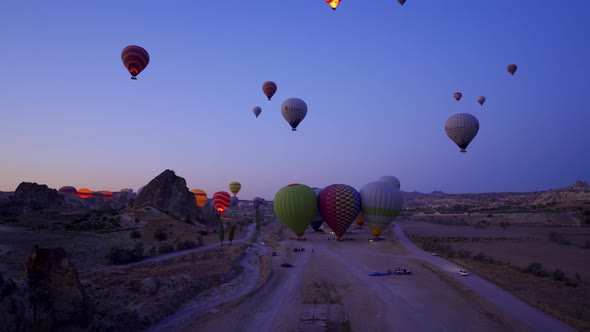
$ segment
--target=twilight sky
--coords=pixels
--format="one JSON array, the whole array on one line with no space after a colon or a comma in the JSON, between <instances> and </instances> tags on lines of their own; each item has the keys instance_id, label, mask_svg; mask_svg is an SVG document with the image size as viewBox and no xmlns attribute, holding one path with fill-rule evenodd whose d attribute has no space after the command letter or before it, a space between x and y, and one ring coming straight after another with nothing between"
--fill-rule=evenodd
<instances>
[{"instance_id":1,"label":"twilight sky","mask_svg":"<svg viewBox=\"0 0 590 332\"><path fill-rule=\"evenodd\" d=\"M590 181L590 114L587 100L590 95L590 0L519 0L474 1L408 0L402 8L395 0L343 0L335 12L322 0L291 0L163 1L159 0L53 1L1 1L0 12L0 191L12 191L23 181L42 183L56 189L65 185L96 190L137 189L168 168L185 178L189 187L204 189L210 197L215 191L227 190L231 180L242 183L241 199L261 196L271 200L282 186L296 182L319 188L341 182L359 188L383 175L397 175L404 191L447 192L533 191L561 187L579 180ZM464 155L444 133L444 123L450 115L462 112L473 113L482 127ZM147 68L133 81L121 62L120 51L126 46L135 44L144 47L152 57ZM308 104L308 115L293 133L279 111L282 101L291 97L301 98ZM268 79L276 82L279 90L269 103L260 86ZM512 62L519 66L513 77L505 69ZM482 108L475 100L480 94L488 99ZM258 120L251 111L254 106L263 108ZM464 93L460 103L452 99L455 91Z\"/></svg>"}]
</instances>

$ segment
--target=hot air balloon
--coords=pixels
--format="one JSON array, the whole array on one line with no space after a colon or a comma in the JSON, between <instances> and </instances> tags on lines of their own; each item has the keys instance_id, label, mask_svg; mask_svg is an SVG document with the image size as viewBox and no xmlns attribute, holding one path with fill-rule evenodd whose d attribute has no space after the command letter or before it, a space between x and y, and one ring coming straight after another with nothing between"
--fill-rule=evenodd
<instances>
[{"instance_id":1,"label":"hot air balloon","mask_svg":"<svg viewBox=\"0 0 590 332\"><path fill-rule=\"evenodd\" d=\"M269 101L271 100L272 96L276 93L277 89L277 85L272 81L267 81L263 83L262 88L262 89L264 93L267 97Z\"/></svg>"},{"instance_id":2,"label":"hot air balloon","mask_svg":"<svg viewBox=\"0 0 590 332\"><path fill-rule=\"evenodd\" d=\"M361 208L361 212L365 218L371 232L375 238L378 238L385 228L390 225L399 214L403 206L403 197L400 191L396 188L394 184L380 181L368 183L360 189Z\"/></svg>"},{"instance_id":3,"label":"hot air balloon","mask_svg":"<svg viewBox=\"0 0 590 332\"><path fill-rule=\"evenodd\" d=\"M273 206L276 215L282 223L294 232L298 238L302 237L306 229L309 225L317 209L317 199L313 190L308 186L301 184L291 184L278 191L274 198L274 202Z\"/></svg>"},{"instance_id":4,"label":"hot air balloon","mask_svg":"<svg viewBox=\"0 0 590 332\"><path fill-rule=\"evenodd\" d=\"M403 6L405 4L406 0L398 0L398 3Z\"/></svg>"},{"instance_id":5,"label":"hot air balloon","mask_svg":"<svg viewBox=\"0 0 590 332\"><path fill-rule=\"evenodd\" d=\"M484 104L486 100L485 96L480 96L477 98L477 102L481 105L483 105Z\"/></svg>"},{"instance_id":6,"label":"hot air balloon","mask_svg":"<svg viewBox=\"0 0 590 332\"><path fill-rule=\"evenodd\" d=\"M339 4L341 0L325 0L326 4L327 2L333 10L336 10L336 8Z\"/></svg>"},{"instance_id":7,"label":"hot air balloon","mask_svg":"<svg viewBox=\"0 0 590 332\"><path fill-rule=\"evenodd\" d=\"M466 152L466 148L477 134L479 130L479 123L476 117L470 114L466 113L458 113L448 118L445 124L445 130L448 137L460 148L462 153Z\"/></svg>"},{"instance_id":8,"label":"hot air balloon","mask_svg":"<svg viewBox=\"0 0 590 332\"><path fill-rule=\"evenodd\" d=\"M78 197L86 199L87 198L93 197L93 191L87 188L82 188L77 191L77 195Z\"/></svg>"},{"instance_id":9,"label":"hot air balloon","mask_svg":"<svg viewBox=\"0 0 590 332\"><path fill-rule=\"evenodd\" d=\"M264 199L260 197L254 197L252 201L252 204L255 209L258 209L260 205L264 202Z\"/></svg>"},{"instance_id":10,"label":"hot air balloon","mask_svg":"<svg viewBox=\"0 0 590 332\"><path fill-rule=\"evenodd\" d=\"M291 125L292 131L296 131L296 128L305 117L307 113L307 107L306 103L302 100L298 98L289 98L284 101L281 106L281 112L286 121Z\"/></svg>"},{"instance_id":11,"label":"hot air balloon","mask_svg":"<svg viewBox=\"0 0 590 332\"><path fill-rule=\"evenodd\" d=\"M241 188L241 184L238 182L231 182L229 185L229 190L234 194L232 195L236 196L238 192L239 192Z\"/></svg>"},{"instance_id":12,"label":"hot air balloon","mask_svg":"<svg viewBox=\"0 0 590 332\"><path fill-rule=\"evenodd\" d=\"M400 182L398 178L394 176L383 176L378 179L378 181L380 181L389 183L393 183L396 187L398 189L400 189Z\"/></svg>"},{"instance_id":13,"label":"hot air balloon","mask_svg":"<svg viewBox=\"0 0 590 332\"><path fill-rule=\"evenodd\" d=\"M113 199L114 197L114 195L112 191L103 190L99 192L101 195L103 197L107 199Z\"/></svg>"},{"instance_id":14,"label":"hot air balloon","mask_svg":"<svg viewBox=\"0 0 590 332\"><path fill-rule=\"evenodd\" d=\"M207 202L208 197L207 196L206 192L200 189L191 189L190 192L191 192L195 195L196 205L201 208L203 208Z\"/></svg>"},{"instance_id":15,"label":"hot air balloon","mask_svg":"<svg viewBox=\"0 0 590 332\"><path fill-rule=\"evenodd\" d=\"M360 196L356 189L348 185L342 184L334 184L324 188L321 192L319 198L319 211L325 221L337 237L339 239L343 236L346 231L354 221L360 212Z\"/></svg>"},{"instance_id":16,"label":"hot air balloon","mask_svg":"<svg viewBox=\"0 0 590 332\"><path fill-rule=\"evenodd\" d=\"M462 93L460 92L455 92L457 93L453 93L455 94L453 95L456 100L459 101L462 97Z\"/></svg>"},{"instance_id":17,"label":"hot air balloon","mask_svg":"<svg viewBox=\"0 0 590 332\"><path fill-rule=\"evenodd\" d=\"M58 191L58 193L65 194L74 194L74 196L77 192L77 190L75 187L69 186L62 186Z\"/></svg>"},{"instance_id":18,"label":"hot air balloon","mask_svg":"<svg viewBox=\"0 0 590 332\"><path fill-rule=\"evenodd\" d=\"M230 202L231 199L230 194L224 191L218 191L220 192L216 192L213 196L213 202L214 206L220 214L223 214L228 206Z\"/></svg>"},{"instance_id":19,"label":"hot air balloon","mask_svg":"<svg viewBox=\"0 0 590 332\"><path fill-rule=\"evenodd\" d=\"M262 111L261 107L255 106L257 107L254 107L252 111L253 111L253 112L257 119L258 117L261 113Z\"/></svg>"},{"instance_id":20,"label":"hot air balloon","mask_svg":"<svg viewBox=\"0 0 590 332\"><path fill-rule=\"evenodd\" d=\"M237 206L239 202L239 198L238 200L237 196L232 196L230 202L230 206L233 207Z\"/></svg>"},{"instance_id":21,"label":"hot air balloon","mask_svg":"<svg viewBox=\"0 0 590 332\"><path fill-rule=\"evenodd\" d=\"M136 80L136 76L140 74L148 65L150 60L148 52L144 48L135 45L131 45L124 48L121 54L121 56L123 63L129 72L132 76L131 79Z\"/></svg>"},{"instance_id":22,"label":"hot air balloon","mask_svg":"<svg viewBox=\"0 0 590 332\"><path fill-rule=\"evenodd\" d=\"M324 220L321 215L319 209L318 209L314 215L310 225L313 230L317 232L319 231L324 221ZM323 189L319 188L313 187L312 189L315 193L318 200L318 207L319 205L319 196L322 190Z\"/></svg>"},{"instance_id":23,"label":"hot air balloon","mask_svg":"<svg viewBox=\"0 0 590 332\"><path fill-rule=\"evenodd\" d=\"M362 227L364 225L365 221L365 219L362 213L359 213L356 219L355 218L355 223L360 227Z\"/></svg>"},{"instance_id":24,"label":"hot air balloon","mask_svg":"<svg viewBox=\"0 0 590 332\"><path fill-rule=\"evenodd\" d=\"M507 71L512 75L514 75L517 70L517 65L515 64L511 64L507 67Z\"/></svg>"}]
</instances>

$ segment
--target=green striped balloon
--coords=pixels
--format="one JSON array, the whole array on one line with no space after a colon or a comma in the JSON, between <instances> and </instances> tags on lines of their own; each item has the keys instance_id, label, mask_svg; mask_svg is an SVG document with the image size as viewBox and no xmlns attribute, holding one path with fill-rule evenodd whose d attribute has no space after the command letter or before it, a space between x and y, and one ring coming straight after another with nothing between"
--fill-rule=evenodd
<instances>
[{"instance_id":1,"label":"green striped balloon","mask_svg":"<svg viewBox=\"0 0 590 332\"><path fill-rule=\"evenodd\" d=\"M310 224L317 210L317 200L315 192L311 188L306 185L300 184L291 184L280 189L275 196L273 205L275 213L281 222L295 233L299 237L303 236L306 229Z\"/></svg>"},{"instance_id":2,"label":"green striped balloon","mask_svg":"<svg viewBox=\"0 0 590 332\"><path fill-rule=\"evenodd\" d=\"M385 182L378 181L366 184L360 191L361 203L361 211L371 232L376 238L382 233L385 228L389 226L400 213L403 206L403 197L401 193L394 184Z\"/></svg>"}]
</instances>

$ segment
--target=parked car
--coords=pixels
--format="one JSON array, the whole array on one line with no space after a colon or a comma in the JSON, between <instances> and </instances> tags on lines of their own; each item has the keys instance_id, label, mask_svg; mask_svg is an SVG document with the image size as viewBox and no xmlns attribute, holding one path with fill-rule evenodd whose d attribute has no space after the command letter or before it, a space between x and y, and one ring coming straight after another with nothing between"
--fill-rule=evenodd
<instances>
[{"instance_id":1,"label":"parked car","mask_svg":"<svg viewBox=\"0 0 590 332\"><path fill-rule=\"evenodd\" d=\"M289 268L294 267L289 263L283 263L282 262L281 267Z\"/></svg>"},{"instance_id":2,"label":"parked car","mask_svg":"<svg viewBox=\"0 0 590 332\"><path fill-rule=\"evenodd\" d=\"M410 275L412 273L411 270L403 268L397 268L394 272L395 274L400 275Z\"/></svg>"},{"instance_id":3,"label":"parked car","mask_svg":"<svg viewBox=\"0 0 590 332\"><path fill-rule=\"evenodd\" d=\"M469 274L469 272L465 270L459 270L459 274L462 276L468 276Z\"/></svg>"},{"instance_id":4,"label":"parked car","mask_svg":"<svg viewBox=\"0 0 590 332\"><path fill-rule=\"evenodd\" d=\"M434 252L433 251L432 256L438 256L440 255L436 252Z\"/></svg>"}]
</instances>

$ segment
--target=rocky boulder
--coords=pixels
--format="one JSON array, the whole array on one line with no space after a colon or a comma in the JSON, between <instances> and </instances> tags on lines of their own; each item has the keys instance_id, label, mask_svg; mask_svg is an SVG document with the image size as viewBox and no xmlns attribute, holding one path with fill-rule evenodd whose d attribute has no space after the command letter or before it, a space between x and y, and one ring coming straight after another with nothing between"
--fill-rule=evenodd
<instances>
[{"instance_id":1,"label":"rocky boulder","mask_svg":"<svg viewBox=\"0 0 590 332\"><path fill-rule=\"evenodd\" d=\"M79 282L77 270L69 260L63 248L47 249L42 249L35 245L30 252L25 269L25 279L30 289L33 311L33 327L34 331L73 330L83 331L91 329L94 314L93 306L87 297L83 287Z\"/></svg>"},{"instance_id":2,"label":"rocky boulder","mask_svg":"<svg viewBox=\"0 0 590 332\"><path fill-rule=\"evenodd\" d=\"M62 198L57 190L49 188L47 185L27 182L21 182L15 191L15 198L26 207L33 210L37 210L52 207L62 207Z\"/></svg>"},{"instance_id":3,"label":"rocky boulder","mask_svg":"<svg viewBox=\"0 0 590 332\"><path fill-rule=\"evenodd\" d=\"M18 283L9 279L5 281L0 275L0 331L4 332L5 331L31 331L33 327L33 312L28 285L23 282Z\"/></svg>"},{"instance_id":4,"label":"rocky boulder","mask_svg":"<svg viewBox=\"0 0 590 332\"><path fill-rule=\"evenodd\" d=\"M194 194L189 191L184 178L178 176L171 170L166 170L149 182L139 193L135 199L133 204L134 208L141 208L147 206L152 206L161 211L178 218L185 218L186 216L195 217L199 216L199 208L197 207Z\"/></svg>"}]
</instances>

